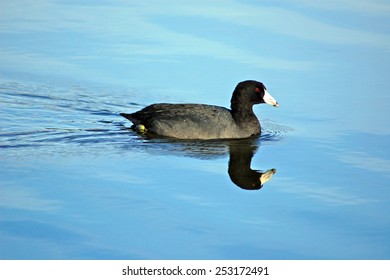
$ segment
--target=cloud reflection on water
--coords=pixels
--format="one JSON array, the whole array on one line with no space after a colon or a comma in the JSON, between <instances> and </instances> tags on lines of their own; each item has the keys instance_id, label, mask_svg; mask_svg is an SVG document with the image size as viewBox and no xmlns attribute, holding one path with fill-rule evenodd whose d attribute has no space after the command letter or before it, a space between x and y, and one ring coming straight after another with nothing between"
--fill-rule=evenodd
<instances>
[{"instance_id":1,"label":"cloud reflection on water","mask_svg":"<svg viewBox=\"0 0 390 280\"><path fill-rule=\"evenodd\" d=\"M5 87L7 105L3 113L5 152L5 160L11 162L22 160L35 168L19 178L23 187L10 185L3 188L8 198L0 202L3 212L21 220L2 223L10 229L1 238L18 257L26 252L24 245L35 239L31 257L66 258L147 258L188 257L192 251L198 258L295 258L325 257L336 258L375 258L389 256L388 244L387 181L389 165L387 151L388 124L387 95L388 52L390 39L387 29L389 4L379 1L335 1L324 3L303 0L270 2L242 1L200 1L184 3L173 1L75 1L2 1L0 17L0 56L2 73L24 73L23 80L35 75L43 77L45 87L33 87L25 81ZM152 142L129 134L116 113L128 106L134 110L153 101L200 101L204 103L228 101L232 86L242 78L261 78L282 100L280 111L269 114L276 123L287 124L294 129L295 136L271 146L273 136L260 139L267 149L262 149L253 166L278 168L277 176L260 192L246 192L234 186L227 178L229 147L181 145L169 142ZM103 92L88 87L75 92L69 89L68 76L74 77L71 84L92 80L94 85L101 81L138 89L123 93L111 87ZM377 133L386 137L380 139L366 138L368 146L357 150L349 143L363 139L358 135L347 139L340 137L352 131ZM23 92L54 96L49 100L8 94L20 88ZM61 195L61 201L46 199L41 190ZM60 182L58 188L52 189L53 176ZM40 231L48 233L48 238L35 238ZM66 84L66 90L56 91L58 83ZM267 108L261 108L262 121L267 117ZM29 235L26 228L35 226L38 230ZM30 177L36 178L38 171L38 179L32 187ZM57 232L64 241L55 242ZM70 249L69 240L79 242ZM374 103L367 93L377 95ZM4 174L18 174L4 168ZM85 229L85 235L78 232L75 228ZM55 74L59 79L49 80ZM265 122L265 128L274 126ZM214 251L220 244L220 253ZM26 114L37 118L25 118Z\"/></svg>"},{"instance_id":2,"label":"cloud reflection on water","mask_svg":"<svg viewBox=\"0 0 390 280\"><path fill-rule=\"evenodd\" d=\"M135 2L118 1L110 4L79 1L66 2L48 1L31 2L27 1L10 1L1 4L6 12L1 14L2 27L0 31L4 36L31 33L35 33L35 37L47 38L44 49L52 49L48 52L43 52L33 43L21 52L18 47L7 44L2 47L1 57L8 61L6 67L13 67L11 62L18 62L20 68L24 65L19 61L24 61L30 66L37 65L62 66L69 72L76 68L83 72L83 60L112 59L122 63L132 63L136 60L153 59L167 60L168 56L206 56L262 68L297 70L309 70L319 63L305 59L293 59L275 55L262 55L265 47L259 37L250 48L247 44L245 47L227 37L216 40L214 35L205 31L202 35L189 32L177 31L177 24L184 18L210 20L215 25L224 24L247 28L260 37L265 31L288 36L294 38L331 44L355 44L386 48L390 47L390 35L372 30L367 30L362 26L354 28L336 25L295 11L270 5L258 6L231 0L222 2L210 1L200 1L189 3L159 1ZM356 5L358 13L362 3L348 3L351 10ZM52 52L62 53L63 59L53 58ZM55 40L54 34L63 34L65 39ZM69 40L74 37L78 38L78 45ZM197 22L187 23L186 27L191 28ZM166 18L173 19L173 24L163 19ZM301 6L308 10L310 5L305 4ZM342 9L343 5L338 2L337 6ZM375 10L375 2L370 7ZM382 5L389 10L388 5ZM274 45L279 50L280 46Z\"/></svg>"},{"instance_id":3,"label":"cloud reflection on water","mask_svg":"<svg viewBox=\"0 0 390 280\"><path fill-rule=\"evenodd\" d=\"M386 177L390 177L390 160L383 158L375 157L367 153L354 151L349 151L347 152L341 153L338 157L339 160L348 164L352 166L364 169L368 171L378 172L383 173Z\"/></svg>"},{"instance_id":4,"label":"cloud reflection on water","mask_svg":"<svg viewBox=\"0 0 390 280\"><path fill-rule=\"evenodd\" d=\"M284 192L296 194L296 195L310 198L316 201L321 202L326 205L343 206L350 206L371 203L375 202L374 200L361 197L357 195L352 192L346 192L345 186L341 187L335 186L324 186L321 184L312 182L304 181L300 181L295 178L279 177L277 180L275 188L279 191Z\"/></svg>"},{"instance_id":5,"label":"cloud reflection on water","mask_svg":"<svg viewBox=\"0 0 390 280\"><path fill-rule=\"evenodd\" d=\"M23 210L32 211L39 211L52 212L57 210L62 207L62 203L60 200L43 198L35 189L31 189L2 181L1 194L0 207L6 208Z\"/></svg>"}]
</instances>

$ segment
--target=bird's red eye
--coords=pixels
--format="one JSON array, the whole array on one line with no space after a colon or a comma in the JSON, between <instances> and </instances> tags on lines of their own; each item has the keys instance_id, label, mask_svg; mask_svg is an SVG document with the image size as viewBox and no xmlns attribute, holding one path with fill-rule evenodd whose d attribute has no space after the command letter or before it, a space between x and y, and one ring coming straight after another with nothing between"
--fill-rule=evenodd
<instances>
[{"instance_id":1,"label":"bird's red eye","mask_svg":"<svg viewBox=\"0 0 390 280\"><path fill-rule=\"evenodd\" d=\"M254 90L257 92L260 92L260 89L258 87Z\"/></svg>"}]
</instances>

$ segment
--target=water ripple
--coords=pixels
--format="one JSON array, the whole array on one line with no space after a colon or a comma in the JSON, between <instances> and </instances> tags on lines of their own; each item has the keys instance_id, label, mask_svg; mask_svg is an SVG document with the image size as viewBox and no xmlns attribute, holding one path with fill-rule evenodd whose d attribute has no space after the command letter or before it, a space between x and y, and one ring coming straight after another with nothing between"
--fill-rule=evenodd
<instances>
[{"instance_id":1,"label":"water ripple","mask_svg":"<svg viewBox=\"0 0 390 280\"><path fill-rule=\"evenodd\" d=\"M201 158L212 158L226 155L230 141L178 141L170 139L148 139L135 133L126 127L127 121L121 118L118 113L122 110L124 106L121 101L138 110L142 102L138 102L136 98L131 102L126 101L129 97L121 96L116 93L115 98L105 92L96 92L80 87L60 88L43 85L31 85L16 83L2 83L0 87L0 92L4 106L1 112L0 141L0 149L14 150L21 156L26 152L50 153L59 151L73 153L80 152L79 146L83 146L83 151L88 153L106 150L112 148L123 150L151 151L155 153L176 154ZM273 142L282 140L290 129L269 120L262 121L263 128L260 142Z\"/></svg>"},{"instance_id":2,"label":"water ripple","mask_svg":"<svg viewBox=\"0 0 390 280\"><path fill-rule=\"evenodd\" d=\"M116 142L125 131L119 129L121 122L118 113L123 106L109 94L100 92L92 92L81 87L59 88L42 85L30 85L11 82L0 84L0 91L2 103L2 109L0 113L0 149L7 149L7 154L12 149L18 149L13 154L17 153L21 155L25 152L36 152L34 148L43 147L39 152L53 152L60 144L68 150L75 149L69 144L82 145L91 145L90 149L98 149L92 145L101 144L109 147L108 143Z\"/></svg>"},{"instance_id":3,"label":"water ripple","mask_svg":"<svg viewBox=\"0 0 390 280\"><path fill-rule=\"evenodd\" d=\"M293 131L293 129L285 125L279 124L271 120L267 119L263 120L262 121L262 133L260 137L260 138L262 142L274 142L283 140L286 136L289 133Z\"/></svg>"}]
</instances>

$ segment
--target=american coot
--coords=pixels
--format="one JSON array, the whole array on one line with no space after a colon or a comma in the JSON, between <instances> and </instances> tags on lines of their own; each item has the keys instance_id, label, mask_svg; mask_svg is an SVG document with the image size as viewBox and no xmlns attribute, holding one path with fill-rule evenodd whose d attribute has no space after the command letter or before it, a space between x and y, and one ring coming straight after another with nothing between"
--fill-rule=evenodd
<instances>
[{"instance_id":1,"label":"american coot","mask_svg":"<svg viewBox=\"0 0 390 280\"><path fill-rule=\"evenodd\" d=\"M142 133L146 132L163 136L181 139L230 139L247 138L255 135L259 135L261 131L260 123L252 109L254 104L266 103L277 107L278 103L267 91L263 83L257 81L249 80L238 83L234 91L231 100L231 109L217 106L201 104L168 104L164 103L151 105L146 107L139 111L130 114L122 113L120 114L134 123L134 127L138 131Z\"/></svg>"}]
</instances>

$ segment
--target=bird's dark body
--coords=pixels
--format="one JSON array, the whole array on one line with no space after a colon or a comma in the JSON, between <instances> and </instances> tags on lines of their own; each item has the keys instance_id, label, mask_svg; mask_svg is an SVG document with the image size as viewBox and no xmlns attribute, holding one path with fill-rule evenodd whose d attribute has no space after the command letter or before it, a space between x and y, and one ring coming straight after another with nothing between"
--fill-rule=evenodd
<instances>
[{"instance_id":1,"label":"bird's dark body","mask_svg":"<svg viewBox=\"0 0 390 280\"><path fill-rule=\"evenodd\" d=\"M142 125L143 127L142 131L168 137L183 139L229 139L248 138L261 133L261 128L260 123L253 111L253 104L268 103L274 106L278 106L278 104L268 93L265 87L262 83L250 80L239 83L234 90L231 100L231 109L218 106L202 104L171 104L165 103L153 104L131 114L121 113L122 116L133 122L135 126Z\"/></svg>"}]
</instances>

